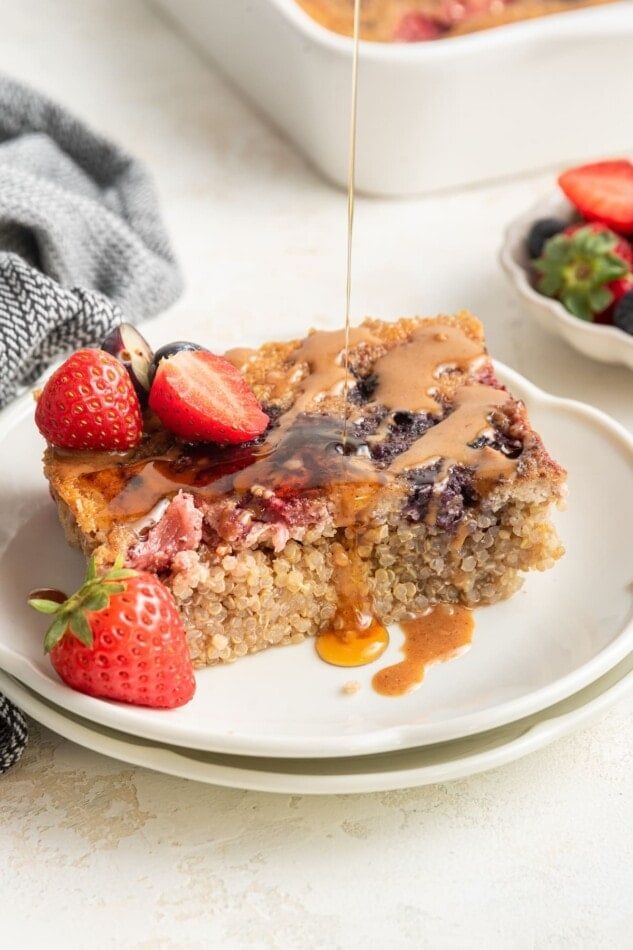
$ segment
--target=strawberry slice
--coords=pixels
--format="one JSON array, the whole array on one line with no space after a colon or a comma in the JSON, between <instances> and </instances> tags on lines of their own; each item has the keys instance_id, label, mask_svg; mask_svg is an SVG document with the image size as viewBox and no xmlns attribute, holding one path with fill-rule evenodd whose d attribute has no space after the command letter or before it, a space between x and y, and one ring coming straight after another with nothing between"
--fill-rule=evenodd
<instances>
[{"instance_id":1,"label":"strawberry slice","mask_svg":"<svg viewBox=\"0 0 633 950\"><path fill-rule=\"evenodd\" d=\"M224 358L203 350L182 350L159 362L150 392L149 405L166 428L184 440L191 442L209 441L234 444L248 441L263 433L270 420L262 410L254 394L237 369Z\"/></svg>"},{"instance_id":2,"label":"strawberry slice","mask_svg":"<svg viewBox=\"0 0 633 950\"><path fill-rule=\"evenodd\" d=\"M627 160L612 160L581 166L567 171L559 176L558 183L569 200L588 221L599 221L621 234L633 234L633 164Z\"/></svg>"}]
</instances>

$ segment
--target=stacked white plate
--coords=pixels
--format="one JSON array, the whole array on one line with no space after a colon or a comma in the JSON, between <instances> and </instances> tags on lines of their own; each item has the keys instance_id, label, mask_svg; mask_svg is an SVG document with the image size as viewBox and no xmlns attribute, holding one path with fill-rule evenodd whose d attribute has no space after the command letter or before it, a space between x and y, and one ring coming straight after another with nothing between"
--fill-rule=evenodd
<instances>
[{"instance_id":1,"label":"stacked white plate","mask_svg":"<svg viewBox=\"0 0 633 950\"><path fill-rule=\"evenodd\" d=\"M630 539L633 535L633 439L621 426L587 406L550 397L507 368L497 366L499 376L516 396L525 399L533 422L554 455L569 471L569 508L555 517L567 553L551 572L531 575L513 599L478 611L472 648L456 660L430 668L419 690L399 698L383 698L370 688L375 665L351 671L328 666L317 658L312 641L248 658L233 665L198 672L195 700L180 710L158 711L98 700L70 690L59 681L42 649L45 618L38 617L25 603L30 589L45 586L72 591L83 577L83 559L66 545L41 469L42 442L32 422L33 401L25 396L0 416L0 450L4 462L0 487L0 689L37 720L74 742L123 761L196 780L222 785L288 793L360 792L407 787L447 780L495 767L539 748L598 716L633 686L633 592L631 588ZM402 635L394 627L391 645L379 664L398 662ZM342 688L351 677L360 683L360 690L351 696Z\"/></svg>"}]
</instances>

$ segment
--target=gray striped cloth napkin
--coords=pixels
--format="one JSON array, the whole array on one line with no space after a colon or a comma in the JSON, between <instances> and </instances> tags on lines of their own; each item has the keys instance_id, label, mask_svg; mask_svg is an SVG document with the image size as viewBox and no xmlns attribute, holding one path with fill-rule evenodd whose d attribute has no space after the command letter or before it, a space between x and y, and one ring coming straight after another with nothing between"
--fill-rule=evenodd
<instances>
[{"instance_id":1,"label":"gray striped cloth napkin","mask_svg":"<svg viewBox=\"0 0 633 950\"><path fill-rule=\"evenodd\" d=\"M181 278L162 223L153 184L143 165L41 94L0 75L0 406L4 406L25 386L33 382L52 360L73 348L94 345L123 317L132 323L160 312L177 298L181 290ZM23 715L0 694L0 774L19 759L28 735Z\"/></svg>"}]
</instances>

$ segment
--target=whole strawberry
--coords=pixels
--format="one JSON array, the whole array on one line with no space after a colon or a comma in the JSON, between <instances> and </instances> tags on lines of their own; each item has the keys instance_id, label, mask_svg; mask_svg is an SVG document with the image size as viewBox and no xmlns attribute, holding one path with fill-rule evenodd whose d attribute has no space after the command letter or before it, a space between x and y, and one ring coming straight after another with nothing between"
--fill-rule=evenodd
<instances>
[{"instance_id":1,"label":"whole strawberry","mask_svg":"<svg viewBox=\"0 0 633 950\"><path fill-rule=\"evenodd\" d=\"M184 629L172 596L164 585L152 574L123 569L121 559L104 575L96 577L94 563L91 559L84 584L78 592L61 604L49 599L33 598L28 601L34 609L54 617L46 635L44 646L58 675L70 687L88 695L157 708L174 708L187 703L195 693L195 681Z\"/></svg>"},{"instance_id":2,"label":"whole strawberry","mask_svg":"<svg viewBox=\"0 0 633 950\"><path fill-rule=\"evenodd\" d=\"M113 356L99 349L82 349L71 355L53 374L46 383L38 399L35 417L36 425L43 436L56 447L67 449L112 450L125 450L138 444L142 434L142 417L140 403L126 368Z\"/></svg>"},{"instance_id":3,"label":"whole strawberry","mask_svg":"<svg viewBox=\"0 0 633 950\"><path fill-rule=\"evenodd\" d=\"M613 309L618 300L633 287L633 251L630 244L601 223L573 225L545 242L542 255L532 262L537 275L536 288L545 295L560 300L570 313L584 321L611 322Z\"/></svg>"}]
</instances>

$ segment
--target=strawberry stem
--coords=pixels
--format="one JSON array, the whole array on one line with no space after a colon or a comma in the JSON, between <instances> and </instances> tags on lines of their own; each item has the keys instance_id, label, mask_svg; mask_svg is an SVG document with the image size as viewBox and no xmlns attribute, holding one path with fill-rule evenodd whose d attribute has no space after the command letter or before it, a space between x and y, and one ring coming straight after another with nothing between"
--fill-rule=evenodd
<instances>
[{"instance_id":1,"label":"strawberry stem","mask_svg":"<svg viewBox=\"0 0 633 950\"><path fill-rule=\"evenodd\" d=\"M625 276L629 271L629 265L615 251L617 240L616 236L605 232L596 232L590 227L581 227L573 235L559 234L546 241L542 256L532 264L537 273L537 288L543 294L560 300L569 312L586 321L592 321L595 315L603 312L612 303L614 298L609 286L612 282Z\"/></svg>"},{"instance_id":2,"label":"strawberry stem","mask_svg":"<svg viewBox=\"0 0 633 950\"><path fill-rule=\"evenodd\" d=\"M134 570L123 568L123 557L118 557L112 568L100 576L96 575L95 561L93 556L88 563L85 580L78 591L61 603L54 600L40 597L28 598L28 604L39 612L54 617L45 635L44 649L47 654L68 631L88 647L93 645L93 635L86 612L97 612L106 608L112 595L123 592L127 586L120 582L137 574Z\"/></svg>"}]
</instances>

